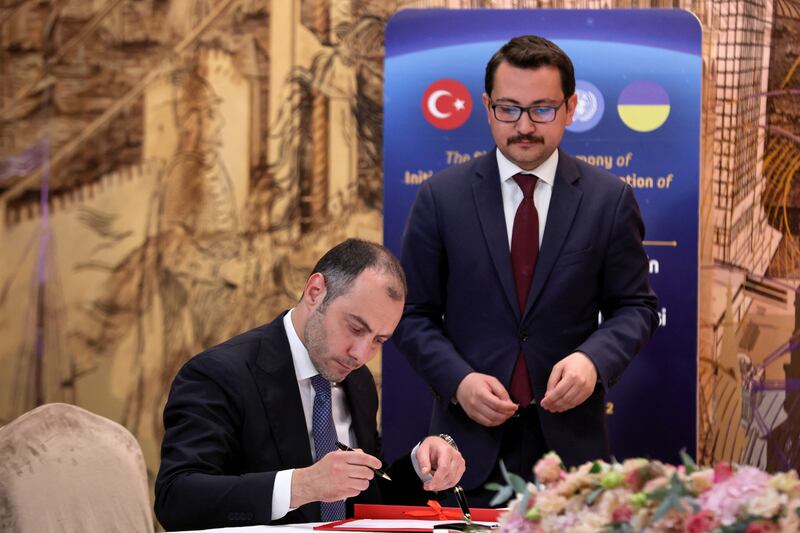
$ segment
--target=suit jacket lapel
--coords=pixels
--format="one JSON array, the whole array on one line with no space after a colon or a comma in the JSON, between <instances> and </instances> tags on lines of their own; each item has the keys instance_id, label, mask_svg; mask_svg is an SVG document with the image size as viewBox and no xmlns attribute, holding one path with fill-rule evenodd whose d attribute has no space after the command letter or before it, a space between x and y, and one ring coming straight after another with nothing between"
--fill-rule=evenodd
<instances>
[{"instance_id":1,"label":"suit jacket lapel","mask_svg":"<svg viewBox=\"0 0 800 533\"><path fill-rule=\"evenodd\" d=\"M307 466L313 463L302 404L298 387L289 385L297 381L289 344L283 325L283 316L287 313L283 313L276 320L264 327L259 356L252 371L264 405L269 424L275 438L275 445L282 464ZM304 506L300 508L310 521L319 521L319 505L314 506ZM315 511L311 507L316 509L317 516L309 515Z\"/></svg>"},{"instance_id":2,"label":"suit jacket lapel","mask_svg":"<svg viewBox=\"0 0 800 533\"><path fill-rule=\"evenodd\" d=\"M583 195L582 191L572 184L580 177L578 168L574 160L560 149L554 185L548 212L543 239L525 309L524 318L531 311L542 291L565 242Z\"/></svg>"},{"instance_id":3,"label":"suit jacket lapel","mask_svg":"<svg viewBox=\"0 0 800 533\"><path fill-rule=\"evenodd\" d=\"M357 440L358 446L366 452L373 455L378 452L374 438L377 420L369 420L370 414L375 412L365 400L370 397L369 391L365 387L371 387L375 391L374 381L370 375L366 375L367 369L363 367L354 371L342 382L352 419L352 426Z\"/></svg>"},{"instance_id":4,"label":"suit jacket lapel","mask_svg":"<svg viewBox=\"0 0 800 533\"><path fill-rule=\"evenodd\" d=\"M473 193L482 230L496 271L502 285L504 294L515 315L519 318L520 314L517 302L515 285L508 242L508 232L506 227L498 168L494 151L490 151L487 155L479 159L476 170L477 178L473 185Z\"/></svg>"}]
</instances>

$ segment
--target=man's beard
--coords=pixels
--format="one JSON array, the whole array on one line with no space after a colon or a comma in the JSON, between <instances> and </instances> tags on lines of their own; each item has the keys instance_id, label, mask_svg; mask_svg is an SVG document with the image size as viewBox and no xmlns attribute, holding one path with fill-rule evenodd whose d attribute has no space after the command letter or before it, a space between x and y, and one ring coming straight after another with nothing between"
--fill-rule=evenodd
<instances>
[{"instance_id":1,"label":"man's beard","mask_svg":"<svg viewBox=\"0 0 800 533\"><path fill-rule=\"evenodd\" d=\"M332 382L336 382L342 379L340 376L332 376L325 365L327 349L327 334L324 324L324 313L318 308L312 312L307 321L303 331L303 336L310 360L319 373L326 379Z\"/></svg>"}]
</instances>

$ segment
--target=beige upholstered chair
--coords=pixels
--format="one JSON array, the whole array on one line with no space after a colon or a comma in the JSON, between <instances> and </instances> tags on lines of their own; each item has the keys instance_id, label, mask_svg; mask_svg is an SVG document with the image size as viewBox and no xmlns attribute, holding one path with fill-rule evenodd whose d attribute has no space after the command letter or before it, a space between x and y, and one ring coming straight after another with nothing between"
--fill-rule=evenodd
<instances>
[{"instance_id":1,"label":"beige upholstered chair","mask_svg":"<svg viewBox=\"0 0 800 533\"><path fill-rule=\"evenodd\" d=\"M127 533L152 532L153 528L145 466L140 446L130 432L117 423L72 405L55 403L41 406L23 415L0 429L0 532L37 533L61 532L100 533L123 532Z\"/></svg>"}]
</instances>

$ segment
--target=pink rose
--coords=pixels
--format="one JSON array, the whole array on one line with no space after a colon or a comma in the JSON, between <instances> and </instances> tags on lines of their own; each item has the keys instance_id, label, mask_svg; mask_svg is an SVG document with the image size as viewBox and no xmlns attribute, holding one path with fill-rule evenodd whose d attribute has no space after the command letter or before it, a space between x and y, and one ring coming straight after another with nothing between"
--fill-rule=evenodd
<instances>
[{"instance_id":1,"label":"pink rose","mask_svg":"<svg viewBox=\"0 0 800 533\"><path fill-rule=\"evenodd\" d=\"M780 530L777 524L771 521L765 520L758 520L760 521L751 522L746 529L744 533L778 533Z\"/></svg>"},{"instance_id":2,"label":"pink rose","mask_svg":"<svg viewBox=\"0 0 800 533\"><path fill-rule=\"evenodd\" d=\"M641 481L638 469L634 469L629 472L625 475L624 481L624 485L633 492L637 492L641 487L642 482Z\"/></svg>"},{"instance_id":3,"label":"pink rose","mask_svg":"<svg viewBox=\"0 0 800 533\"><path fill-rule=\"evenodd\" d=\"M723 462L718 464L714 468L714 483L720 483L725 481L730 478L733 474L733 468L729 463Z\"/></svg>"},{"instance_id":4,"label":"pink rose","mask_svg":"<svg viewBox=\"0 0 800 533\"><path fill-rule=\"evenodd\" d=\"M633 515L633 510L628 504L624 504L614 509L611 518L611 522L622 522L626 523L629 522Z\"/></svg>"},{"instance_id":5,"label":"pink rose","mask_svg":"<svg viewBox=\"0 0 800 533\"><path fill-rule=\"evenodd\" d=\"M684 533L706 533L720 525L712 513L708 511L701 511L692 515L686 520L684 528Z\"/></svg>"},{"instance_id":6,"label":"pink rose","mask_svg":"<svg viewBox=\"0 0 800 533\"><path fill-rule=\"evenodd\" d=\"M534 468L534 472L537 480L542 483L547 484L552 483L559 480L562 472L561 465L562 462L559 456L555 452L550 452L541 458L536 464Z\"/></svg>"},{"instance_id":7,"label":"pink rose","mask_svg":"<svg viewBox=\"0 0 800 533\"><path fill-rule=\"evenodd\" d=\"M711 511L719 520L722 526L728 526L734 524L741 510L747 506L748 502L762 495L768 488L769 475L753 467L741 467L738 471L724 481L717 482L709 489L700 495L699 502L702 509ZM721 469L723 477L725 469Z\"/></svg>"}]
</instances>

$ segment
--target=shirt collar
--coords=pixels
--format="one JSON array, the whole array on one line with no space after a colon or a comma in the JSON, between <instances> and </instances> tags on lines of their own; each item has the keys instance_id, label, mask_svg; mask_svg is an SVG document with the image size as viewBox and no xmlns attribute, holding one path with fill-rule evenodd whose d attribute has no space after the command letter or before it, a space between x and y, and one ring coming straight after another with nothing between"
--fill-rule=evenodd
<instances>
[{"instance_id":1,"label":"shirt collar","mask_svg":"<svg viewBox=\"0 0 800 533\"><path fill-rule=\"evenodd\" d=\"M496 155L501 184L502 183L514 177L513 176L519 173L534 174L542 181L553 187L559 156L559 150L556 149L540 166L530 171L524 170L506 158L499 148L496 151Z\"/></svg>"},{"instance_id":2,"label":"shirt collar","mask_svg":"<svg viewBox=\"0 0 800 533\"><path fill-rule=\"evenodd\" d=\"M298 335L291 320L293 308L283 317L283 323L289 343L296 376L298 381L311 378L319 373L311 361L307 350Z\"/></svg>"}]
</instances>

